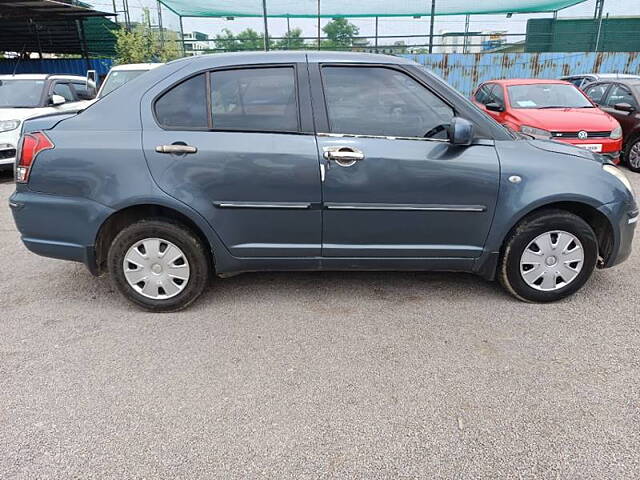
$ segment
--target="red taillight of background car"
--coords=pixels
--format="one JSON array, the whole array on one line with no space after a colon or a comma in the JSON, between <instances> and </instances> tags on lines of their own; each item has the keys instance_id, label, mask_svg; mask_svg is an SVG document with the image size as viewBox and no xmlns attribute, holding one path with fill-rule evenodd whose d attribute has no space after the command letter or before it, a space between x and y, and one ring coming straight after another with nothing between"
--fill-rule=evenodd
<instances>
[{"instance_id":1,"label":"red taillight of background car","mask_svg":"<svg viewBox=\"0 0 640 480\"><path fill-rule=\"evenodd\" d=\"M24 183L28 182L30 171L36 157L41 151L54 148L54 145L48 137L42 132L34 132L32 133L24 134L20 142L19 157L16 167L16 182L20 183Z\"/></svg>"}]
</instances>

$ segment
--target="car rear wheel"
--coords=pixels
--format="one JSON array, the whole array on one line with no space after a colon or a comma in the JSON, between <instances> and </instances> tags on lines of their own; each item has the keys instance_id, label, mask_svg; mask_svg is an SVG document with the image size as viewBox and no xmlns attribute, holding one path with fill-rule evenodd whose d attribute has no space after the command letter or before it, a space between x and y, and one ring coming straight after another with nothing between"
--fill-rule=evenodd
<instances>
[{"instance_id":1,"label":"car rear wheel","mask_svg":"<svg viewBox=\"0 0 640 480\"><path fill-rule=\"evenodd\" d=\"M209 277L209 261L201 241L188 229L182 225L162 220L142 220L123 229L113 240L108 253L108 268L113 282L123 295L136 304L150 311L167 312L181 310L198 298L207 286Z\"/></svg>"},{"instance_id":2,"label":"car rear wheel","mask_svg":"<svg viewBox=\"0 0 640 480\"><path fill-rule=\"evenodd\" d=\"M500 264L499 278L505 289L517 298L531 302L553 302L569 296L579 290L590 277L597 262L598 246L596 237L591 227L581 218L568 212L559 210L550 210L540 212L524 219L515 229L507 240Z\"/></svg>"},{"instance_id":3,"label":"car rear wheel","mask_svg":"<svg viewBox=\"0 0 640 480\"><path fill-rule=\"evenodd\" d=\"M636 173L640 172L640 137L636 137L636 138L629 142L625 149L624 155L624 159L626 164L629 169Z\"/></svg>"}]
</instances>

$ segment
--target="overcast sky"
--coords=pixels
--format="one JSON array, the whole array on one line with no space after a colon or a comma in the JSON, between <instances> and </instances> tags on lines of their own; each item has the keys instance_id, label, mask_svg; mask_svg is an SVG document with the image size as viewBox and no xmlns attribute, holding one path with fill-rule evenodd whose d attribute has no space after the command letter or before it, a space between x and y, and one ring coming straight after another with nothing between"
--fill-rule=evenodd
<instances>
[{"instance_id":1,"label":"overcast sky","mask_svg":"<svg viewBox=\"0 0 640 480\"><path fill-rule=\"evenodd\" d=\"M237 18L232 21L215 18L204 18L200 19L184 18L184 32L196 30L213 36L224 28L239 32L249 27L261 32L263 29L262 18ZM472 15L470 27L470 31L495 30L506 30L510 33L525 33L527 19L538 17L550 17L552 14L537 14L533 15L514 15L510 20L504 15ZM427 33L429 29L429 17L419 19L407 18L379 18L379 35L418 35ZM616 15L640 15L640 0L605 0L605 14ZM465 20L464 16L442 16L435 19L435 32L450 31L464 31ZM559 17L569 17L592 16L595 8L596 0L589 0L581 4L565 9L559 13ZM153 0L128 0L132 19L140 18L142 7L150 7L152 14L157 14L157 2ZM316 35L316 19L291 19L291 28L302 28L304 36L312 37ZM373 37L375 30L375 19L349 19L360 28L360 35ZM273 18L269 20L269 32L271 36L282 36L287 30L287 19ZM179 30L177 18L163 8L164 25L175 30ZM106 11L112 11L112 2L108 0L89 1L97 8ZM406 43L425 43L419 39L412 39ZM122 4L122 0L116 0L116 4ZM329 19L322 19L323 25Z\"/></svg>"}]
</instances>

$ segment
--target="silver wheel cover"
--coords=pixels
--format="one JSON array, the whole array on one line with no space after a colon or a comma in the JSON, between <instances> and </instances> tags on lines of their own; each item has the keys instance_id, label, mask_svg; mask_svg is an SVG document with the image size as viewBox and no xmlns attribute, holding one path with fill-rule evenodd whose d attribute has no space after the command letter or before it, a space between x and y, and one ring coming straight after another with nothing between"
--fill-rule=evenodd
<instances>
[{"instance_id":1,"label":"silver wheel cover","mask_svg":"<svg viewBox=\"0 0 640 480\"><path fill-rule=\"evenodd\" d=\"M526 284L532 288L542 291L555 291L568 285L574 281L584 266L584 249L578 238L573 234L563 231L550 231L540 235L528 244L521 257L520 264L520 273Z\"/></svg>"},{"instance_id":2,"label":"silver wheel cover","mask_svg":"<svg viewBox=\"0 0 640 480\"><path fill-rule=\"evenodd\" d=\"M629 156L628 161L630 166L636 169L640 168L640 139L634 143L629 152Z\"/></svg>"},{"instance_id":3,"label":"silver wheel cover","mask_svg":"<svg viewBox=\"0 0 640 480\"><path fill-rule=\"evenodd\" d=\"M186 257L180 248L166 240L158 238L147 238L137 242L129 248L124 258L123 264L124 276L130 287L143 296L155 300L168 299L174 297L184 290L188 283L190 275L190 268Z\"/></svg>"}]
</instances>

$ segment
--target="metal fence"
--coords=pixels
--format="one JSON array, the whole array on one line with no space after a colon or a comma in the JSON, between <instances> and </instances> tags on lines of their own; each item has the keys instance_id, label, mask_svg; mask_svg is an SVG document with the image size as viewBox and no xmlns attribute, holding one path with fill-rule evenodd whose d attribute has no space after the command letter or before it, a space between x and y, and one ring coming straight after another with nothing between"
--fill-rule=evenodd
<instances>
[{"instance_id":1,"label":"metal fence","mask_svg":"<svg viewBox=\"0 0 640 480\"><path fill-rule=\"evenodd\" d=\"M585 73L619 73L640 74L640 53L580 52L582 53L515 53L493 54L441 54L401 55L419 63L443 78L455 88L468 97L478 84L491 79L510 78L557 78L567 75Z\"/></svg>"}]
</instances>

